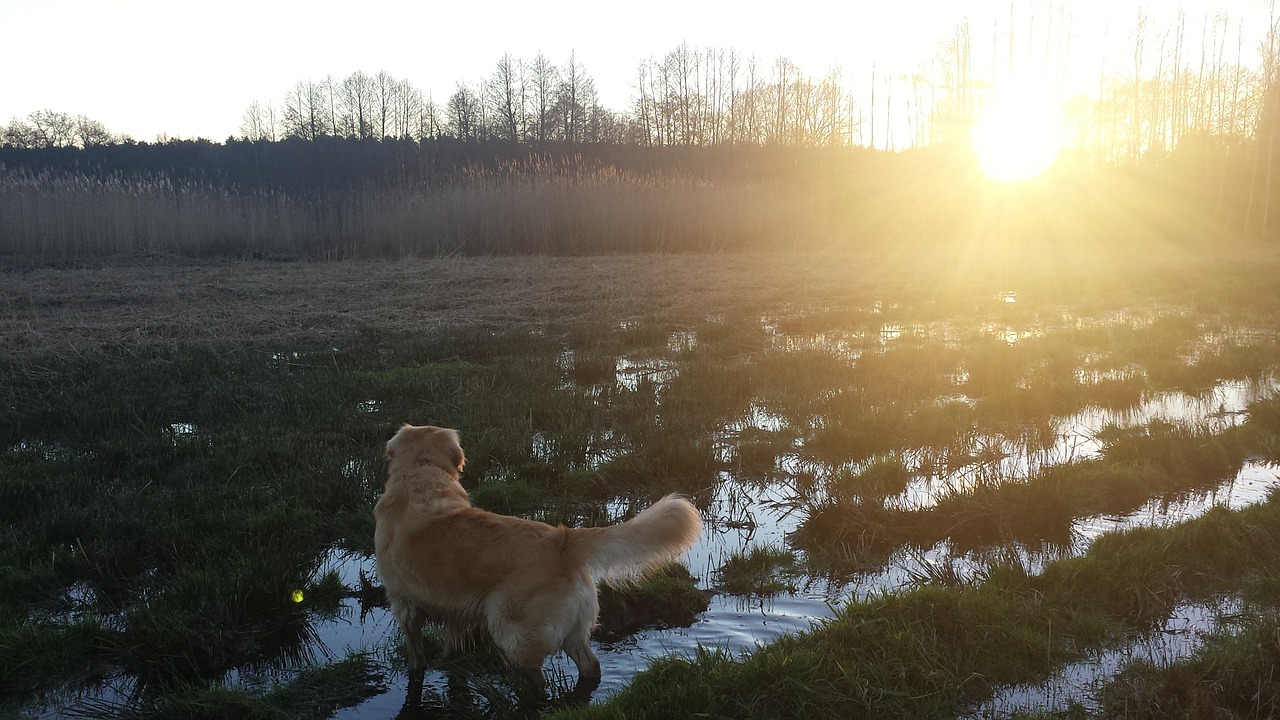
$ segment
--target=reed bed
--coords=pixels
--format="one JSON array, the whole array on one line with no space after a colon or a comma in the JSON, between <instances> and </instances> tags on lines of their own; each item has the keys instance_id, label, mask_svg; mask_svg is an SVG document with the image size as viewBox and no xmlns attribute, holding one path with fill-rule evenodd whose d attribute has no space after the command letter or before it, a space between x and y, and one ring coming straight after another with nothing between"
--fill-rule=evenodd
<instances>
[{"instance_id":1,"label":"reed bed","mask_svg":"<svg viewBox=\"0 0 1280 720\"><path fill-rule=\"evenodd\" d=\"M797 188L781 181L743 180L714 184L668 174L624 173L612 167L585 172L579 169L540 169L534 172L466 171L444 187L388 186L306 192L269 189L246 190L161 176L153 179L94 178L71 174L0 174L0 256L35 264L123 254L156 253L198 257L333 259L462 253L473 255L550 253L701 252L829 243L833 238L830 228L841 227L843 240L858 235L843 202L811 187Z\"/></svg>"},{"instance_id":2,"label":"reed bed","mask_svg":"<svg viewBox=\"0 0 1280 720\"><path fill-rule=\"evenodd\" d=\"M300 160L289 170L266 168L239 180L226 179L212 159L141 174L102 167L92 171L30 167L0 168L0 259L32 265L141 253L174 254L189 257L340 259L457 253L472 255L821 250L910 245L926 252L942 242L1017 252L1020 245L1095 250L1113 244L1173 236L1195 244L1234 233L1169 187L1135 176L1074 165L1038 183L1015 189L991 184L958 159L943 153L921 152L870 158L854 153L772 155L759 149L700 164L663 161L619 163L568 158L555 163L536 156L496 163L463 165L435 174L400 163L373 174L354 157L347 166Z\"/></svg>"}]
</instances>

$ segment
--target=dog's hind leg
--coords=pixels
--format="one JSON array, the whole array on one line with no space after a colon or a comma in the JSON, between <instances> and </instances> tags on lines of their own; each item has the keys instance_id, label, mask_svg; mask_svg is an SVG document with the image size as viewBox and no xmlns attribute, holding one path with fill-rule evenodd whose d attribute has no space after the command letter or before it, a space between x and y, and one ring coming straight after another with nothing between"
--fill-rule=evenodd
<instances>
[{"instance_id":1,"label":"dog's hind leg","mask_svg":"<svg viewBox=\"0 0 1280 720\"><path fill-rule=\"evenodd\" d=\"M598 659L592 650L588 639L583 637L579 643L566 639L565 651L578 668L578 680L567 700L574 704L587 704L590 700L592 694L599 686L601 682L601 667Z\"/></svg>"},{"instance_id":2,"label":"dog's hind leg","mask_svg":"<svg viewBox=\"0 0 1280 720\"><path fill-rule=\"evenodd\" d=\"M579 684L593 680L598 686L601 676L601 667L598 659L591 647L588 636L584 634L578 637L566 638L564 650L577 667L579 676Z\"/></svg>"},{"instance_id":3,"label":"dog's hind leg","mask_svg":"<svg viewBox=\"0 0 1280 720\"><path fill-rule=\"evenodd\" d=\"M403 598L395 597L389 599L392 612L400 628L405 640L408 663L411 671L421 671L425 665L425 651L423 642L422 631L426 616L422 610Z\"/></svg>"},{"instance_id":4,"label":"dog's hind leg","mask_svg":"<svg viewBox=\"0 0 1280 720\"><path fill-rule=\"evenodd\" d=\"M600 662L590 646L590 636L597 619L599 608L595 585L591 577L584 573L580 579L576 589L577 602L567 604L564 609L568 613L562 620L566 632L561 643L561 647L575 663L579 674L579 687L589 686L588 693L599 684L601 676Z\"/></svg>"}]
</instances>

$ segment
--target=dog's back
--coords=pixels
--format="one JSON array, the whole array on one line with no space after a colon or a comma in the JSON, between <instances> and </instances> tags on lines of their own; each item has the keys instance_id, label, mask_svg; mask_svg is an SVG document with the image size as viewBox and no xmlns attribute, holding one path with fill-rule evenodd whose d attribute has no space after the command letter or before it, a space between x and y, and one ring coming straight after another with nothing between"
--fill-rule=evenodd
<instances>
[{"instance_id":1,"label":"dog's back","mask_svg":"<svg viewBox=\"0 0 1280 720\"><path fill-rule=\"evenodd\" d=\"M702 524L698 513L688 501L670 494L625 523L599 528L566 528L492 513L473 507L460 507L449 512L426 515L384 512L378 515L378 528L387 528L377 546L379 574L389 594L411 597L423 608L466 622L485 623L485 597L497 593L516 599L565 594L566 581L591 585L599 581L613 581L642 574L651 567L678 556L696 541ZM590 621L593 625L596 613L592 609Z\"/></svg>"}]
</instances>

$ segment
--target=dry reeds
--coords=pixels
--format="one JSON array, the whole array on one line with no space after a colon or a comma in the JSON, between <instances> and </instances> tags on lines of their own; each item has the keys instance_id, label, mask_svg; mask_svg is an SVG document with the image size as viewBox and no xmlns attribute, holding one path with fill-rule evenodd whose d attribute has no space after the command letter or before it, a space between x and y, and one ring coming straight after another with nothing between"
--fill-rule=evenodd
<instances>
[{"instance_id":1,"label":"dry reeds","mask_svg":"<svg viewBox=\"0 0 1280 720\"><path fill-rule=\"evenodd\" d=\"M321 259L442 254L592 254L630 252L686 252L912 246L926 253L948 243L963 256L1011 255L1027 244L1067 256L1120 242L1169 237L1197 240L1226 230L1169 189L1150 182L1077 166L1018 190L994 186L943 152L868 157L851 151L773 156L758 148L753 152L729 150L704 166L657 156L625 165L567 157L553 161L534 155L518 161L465 165L424 178L419 166L386 169L387 177L369 175L357 156L347 165L324 165L319 178L306 176L307 165L268 168L286 178L274 184L256 176L240 180L219 179L217 163L126 175L120 172L0 168L0 257L31 265L141 252L206 257Z\"/></svg>"},{"instance_id":2,"label":"dry reeds","mask_svg":"<svg viewBox=\"0 0 1280 720\"><path fill-rule=\"evenodd\" d=\"M199 257L339 258L446 254L568 254L652 251L705 251L814 243L830 233L814 221L831 211L831 204L808 189L751 180L716 185L669 172L625 173L613 167L589 169L531 163L461 171L453 182L439 188L396 186L333 190L316 193L236 189L160 176L144 180L110 176L104 179L48 172L0 174L0 256L41 263L126 253L160 253Z\"/></svg>"}]
</instances>

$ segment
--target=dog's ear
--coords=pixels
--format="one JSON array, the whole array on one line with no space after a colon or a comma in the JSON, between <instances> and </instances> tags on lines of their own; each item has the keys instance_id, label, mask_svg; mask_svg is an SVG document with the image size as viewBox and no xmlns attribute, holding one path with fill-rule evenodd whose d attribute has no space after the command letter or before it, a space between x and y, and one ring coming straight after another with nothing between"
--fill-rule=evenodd
<instances>
[{"instance_id":1,"label":"dog's ear","mask_svg":"<svg viewBox=\"0 0 1280 720\"><path fill-rule=\"evenodd\" d=\"M399 429L393 437L386 443L385 452L387 459L393 458L396 452L396 448L397 442L405 432L413 427L413 426L405 422Z\"/></svg>"},{"instance_id":2,"label":"dog's ear","mask_svg":"<svg viewBox=\"0 0 1280 720\"><path fill-rule=\"evenodd\" d=\"M460 444L460 433L456 430L448 430L452 441L449 445L450 459L459 472L463 471L465 464L465 456Z\"/></svg>"}]
</instances>

